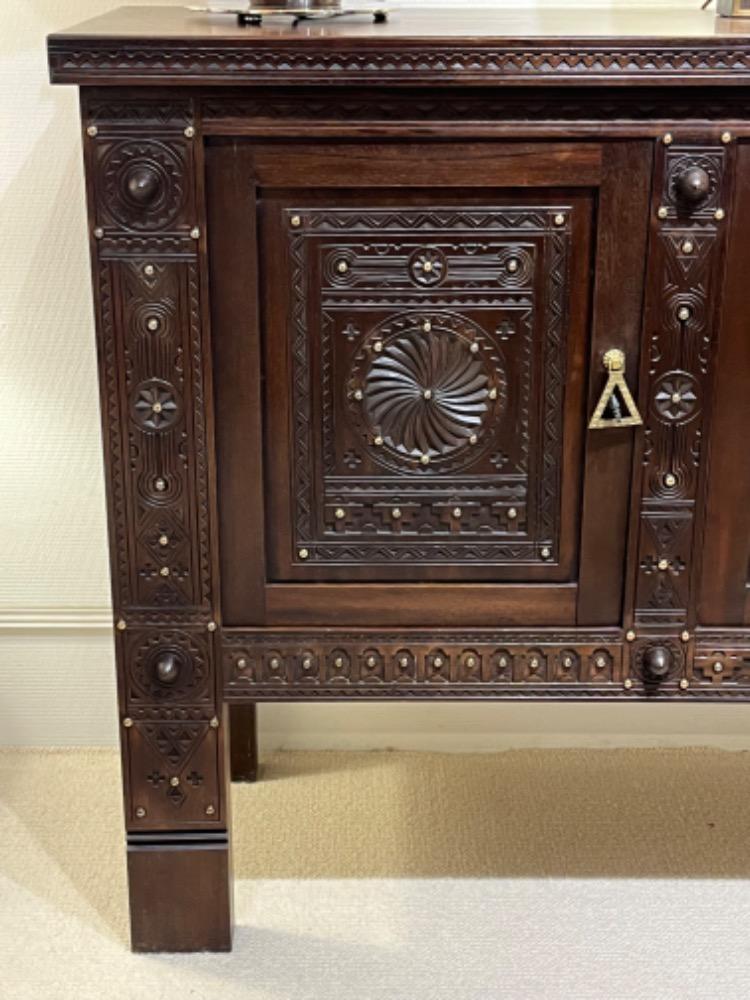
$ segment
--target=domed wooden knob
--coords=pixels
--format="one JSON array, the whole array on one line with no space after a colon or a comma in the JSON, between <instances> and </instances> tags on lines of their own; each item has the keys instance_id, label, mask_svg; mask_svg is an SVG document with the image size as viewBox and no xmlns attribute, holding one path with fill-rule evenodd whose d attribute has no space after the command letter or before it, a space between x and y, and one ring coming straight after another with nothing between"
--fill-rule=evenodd
<instances>
[{"instance_id":1,"label":"domed wooden knob","mask_svg":"<svg viewBox=\"0 0 750 1000\"><path fill-rule=\"evenodd\" d=\"M131 199L139 205L148 205L156 198L160 187L160 180L157 172L146 166L139 166L133 168L128 174L126 181L127 190Z\"/></svg>"},{"instance_id":2,"label":"domed wooden knob","mask_svg":"<svg viewBox=\"0 0 750 1000\"><path fill-rule=\"evenodd\" d=\"M698 202L709 194L711 185L710 178L707 172L699 167L692 167L677 176L675 183L676 192L680 198L690 202Z\"/></svg>"},{"instance_id":3,"label":"domed wooden knob","mask_svg":"<svg viewBox=\"0 0 750 1000\"><path fill-rule=\"evenodd\" d=\"M180 664L177 657L172 653L164 653L157 661L155 665L156 676L159 682L167 685L172 684L177 680L180 670Z\"/></svg>"},{"instance_id":4,"label":"domed wooden knob","mask_svg":"<svg viewBox=\"0 0 750 1000\"><path fill-rule=\"evenodd\" d=\"M672 665L672 654L668 648L661 646L653 646L646 650L643 656L642 665L645 678L654 681L661 681L668 675Z\"/></svg>"}]
</instances>

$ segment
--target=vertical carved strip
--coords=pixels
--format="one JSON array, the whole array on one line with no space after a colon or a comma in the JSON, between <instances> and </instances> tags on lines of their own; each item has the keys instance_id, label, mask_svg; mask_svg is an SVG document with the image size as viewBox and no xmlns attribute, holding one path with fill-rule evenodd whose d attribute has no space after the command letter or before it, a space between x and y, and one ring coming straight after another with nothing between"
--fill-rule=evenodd
<instances>
[{"instance_id":1,"label":"vertical carved strip","mask_svg":"<svg viewBox=\"0 0 750 1000\"><path fill-rule=\"evenodd\" d=\"M679 145L661 142L657 155L646 311L646 336L641 378L641 406L645 423L637 533L633 619L636 627L650 627L667 635L694 625L690 609L693 581L699 556L697 527L705 480L704 438L709 414L716 325L724 242L724 214L728 199L730 145L717 137L713 145Z\"/></svg>"}]
</instances>

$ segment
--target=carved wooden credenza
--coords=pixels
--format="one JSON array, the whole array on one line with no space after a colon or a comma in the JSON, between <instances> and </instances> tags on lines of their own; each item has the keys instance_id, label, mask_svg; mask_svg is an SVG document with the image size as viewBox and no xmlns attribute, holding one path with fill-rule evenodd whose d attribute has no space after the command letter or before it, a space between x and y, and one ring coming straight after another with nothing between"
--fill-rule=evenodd
<instances>
[{"instance_id":1,"label":"carved wooden credenza","mask_svg":"<svg viewBox=\"0 0 750 1000\"><path fill-rule=\"evenodd\" d=\"M254 28L175 8L127 8L49 39L52 81L80 85L108 497L133 940L136 950L227 949L231 939L228 775L254 777L254 705L269 700L420 699L750 700L750 310L750 42L743 25L699 13L400 11L384 25L357 19Z\"/></svg>"}]
</instances>

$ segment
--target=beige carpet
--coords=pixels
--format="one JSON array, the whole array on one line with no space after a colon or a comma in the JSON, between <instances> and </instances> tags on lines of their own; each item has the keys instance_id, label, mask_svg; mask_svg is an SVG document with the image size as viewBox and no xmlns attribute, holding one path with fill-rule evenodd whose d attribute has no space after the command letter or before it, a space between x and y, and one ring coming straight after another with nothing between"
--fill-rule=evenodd
<instances>
[{"instance_id":1,"label":"beige carpet","mask_svg":"<svg viewBox=\"0 0 750 1000\"><path fill-rule=\"evenodd\" d=\"M237 921L235 952L226 956L131 956L128 951L118 759L109 751L0 751L0 996L3 1000L115 998L257 1000L495 1000L746 1000L750 993L750 755L699 750L518 751L498 754L277 753L263 760L262 780L254 786L235 786L233 832Z\"/></svg>"}]
</instances>

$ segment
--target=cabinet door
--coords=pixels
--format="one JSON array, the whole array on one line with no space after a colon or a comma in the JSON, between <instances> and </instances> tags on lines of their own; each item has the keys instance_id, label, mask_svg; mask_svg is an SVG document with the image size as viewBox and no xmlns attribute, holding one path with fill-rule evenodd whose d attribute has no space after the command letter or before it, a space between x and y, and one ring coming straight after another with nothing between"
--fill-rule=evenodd
<instances>
[{"instance_id":1,"label":"cabinet door","mask_svg":"<svg viewBox=\"0 0 750 1000\"><path fill-rule=\"evenodd\" d=\"M540 624L618 623L620 616L632 430L587 431L594 396L602 387L601 357L612 346L627 350L629 370L635 373L648 156L643 148L623 145L634 170L625 196L600 144L249 144L237 154L253 193L252 226L258 241L248 262L257 268L258 317L230 329L220 314L214 335L220 376L217 381L220 480L255 461L257 507L220 487L225 608L231 623L335 622L421 624L425 621ZM249 588L229 554L263 523L262 579ZM262 374L262 396L241 385L249 353ZM620 249L613 230L625 207L638 213ZM252 221L230 212L225 190L216 223L236 228ZM214 271L234 268L237 282L243 258L214 263ZM237 420L247 424L246 436L236 433Z\"/></svg>"}]
</instances>

